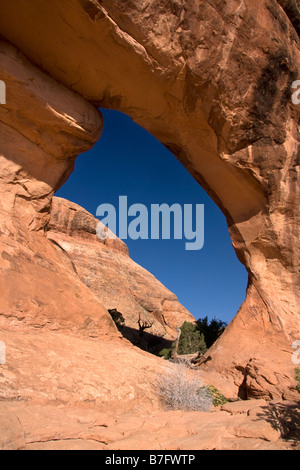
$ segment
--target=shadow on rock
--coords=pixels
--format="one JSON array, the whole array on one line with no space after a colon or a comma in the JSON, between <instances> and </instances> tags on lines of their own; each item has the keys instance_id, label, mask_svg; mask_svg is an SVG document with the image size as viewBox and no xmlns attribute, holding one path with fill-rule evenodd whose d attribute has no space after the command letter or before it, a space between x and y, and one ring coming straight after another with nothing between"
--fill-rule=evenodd
<instances>
[{"instance_id":1,"label":"shadow on rock","mask_svg":"<svg viewBox=\"0 0 300 470\"><path fill-rule=\"evenodd\" d=\"M262 413L257 416L262 418L271 424L273 428L280 431L282 439L287 440L296 441L299 445L300 439L300 402L289 402L285 403L271 403L268 407L264 407Z\"/></svg>"}]
</instances>

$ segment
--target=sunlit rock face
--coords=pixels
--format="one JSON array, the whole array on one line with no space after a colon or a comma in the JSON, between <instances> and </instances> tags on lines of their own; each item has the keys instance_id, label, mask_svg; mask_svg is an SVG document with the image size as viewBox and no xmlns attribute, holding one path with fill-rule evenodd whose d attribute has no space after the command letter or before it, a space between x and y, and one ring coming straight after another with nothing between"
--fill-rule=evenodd
<instances>
[{"instance_id":1,"label":"sunlit rock face","mask_svg":"<svg viewBox=\"0 0 300 470\"><path fill-rule=\"evenodd\" d=\"M94 105L117 109L128 114L167 146L207 191L226 215L233 244L239 258L249 271L249 285L246 300L235 319L210 353L212 360L206 364L206 375L230 395L246 397L289 397L295 394L294 368L292 343L300 339L299 304L299 106L292 103L292 85L300 76L300 66L298 17L294 1L215 0L195 1L87 0L52 1L50 10L48 0L31 1L25 8L23 0L1 0L0 32L2 36L19 49L26 57L6 43L1 46L1 72L8 85L6 107L0 107L2 141L1 230L10 241L6 244L1 281L5 289L3 315L11 317L13 299L23 303L17 320L27 322L41 311L28 300L35 299L43 279L37 253L47 258L47 250L55 250L43 238L43 228L48 220L52 194L65 180L72 169L75 156L93 145L100 134L102 120ZM56 252L56 268L63 278L67 275L70 292L75 281ZM85 318L84 298L75 304L79 315L68 314L67 325ZM58 302L42 316L60 322L64 308ZM55 276L47 265L51 273L42 302L45 306L55 290ZM30 294L22 273L26 265L34 281L30 283ZM105 331L117 334L104 311ZM89 296L93 312L98 299ZM93 296L85 285L78 291Z\"/></svg>"},{"instance_id":2,"label":"sunlit rock face","mask_svg":"<svg viewBox=\"0 0 300 470\"><path fill-rule=\"evenodd\" d=\"M73 169L75 158L79 152L87 150L100 138L102 127L102 118L98 111L75 92L69 90L30 63L20 52L6 42L1 41L0 48L1 73L7 89L7 104L0 107L0 121L1 145L0 162L1 172L0 187L1 273L0 280L1 290L0 309L2 321L9 326L31 326L35 328L58 329L72 331L97 337L107 334L117 335L116 329L107 312L86 287L82 286L77 276L68 267L65 260L45 237L44 230L49 220L49 212L53 194L66 179Z\"/></svg>"},{"instance_id":3,"label":"sunlit rock face","mask_svg":"<svg viewBox=\"0 0 300 470\"><path fill-rule=\"evenodd\" d=\"M177 297L156 279L153 275L133 261L129 256L127 245L121 239L99 238L97 234L100 222L80 206L64 199L55 197L52 203L50 220L47 227L47 237L67 254L82 282L90 288L108 310L117 309L123 316L125 323L122 334L130 339L139 346L149 350L154 350L158 352L163 349L164 341L171 343L177 336L176 328L181 326L184 322L195 322L195 318L179 303ZM140 339L139 319L142 324L151 325L143 336L144 340Z\"/></svg>"}]
</instances>

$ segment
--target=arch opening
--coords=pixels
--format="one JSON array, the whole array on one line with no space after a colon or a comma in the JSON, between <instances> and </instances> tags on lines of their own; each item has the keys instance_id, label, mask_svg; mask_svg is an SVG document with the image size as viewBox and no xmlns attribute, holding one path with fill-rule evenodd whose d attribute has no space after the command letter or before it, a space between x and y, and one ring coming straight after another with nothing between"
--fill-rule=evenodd
<instances>
[{"instance_id":1,"label":"arch opening","mask_svg":"<svg viewBox=\"0 0 300 470\"><path fill-rule=\"evenodd\" d=\"M127 244L131 259L147 270L172 292L176 295L180 303L191 313L195 320L208 317L209 321L217 319L227 324L231 322L245 298L248 279L248 274L236 256L230 237L225 217L217 206L199 184L166 147L126 115L117 111L101 108L104 119L104 128L102 136L93 149L77 158L73 174L55 196L72 201L96 217L98 205L105 203L116 207L117 221L120 208L120 197L127 197L128 207L135 204L143 205L148 211L147 222L148 230L146 239L131 239L130 235L123 240ZM170 218L171 231L169 239L163 239L162 227L160 227L159 239L151 239L151 206L162 204L181 207L183 216L186 205L193 207L192 217L193 233L203 229L205 236L204 245L201 249L189 251L186 243L183 217L180 222L182 227L182 239L176 239L175 227L176 223L175 216ZM122 310L122 292L114 293L115 299L106 293L101 293L101 284L93 289L107 309ZM204 228L195 222L195 207L204 204ZM151 343L151 338L146 330L145 336ZM97 274L105 277L105 269ZM139 329L130 322L130 329ZM134 219L129 216L128 223ZM117 222L118 236L120 226Z\"/></svg>"}]
</instances>

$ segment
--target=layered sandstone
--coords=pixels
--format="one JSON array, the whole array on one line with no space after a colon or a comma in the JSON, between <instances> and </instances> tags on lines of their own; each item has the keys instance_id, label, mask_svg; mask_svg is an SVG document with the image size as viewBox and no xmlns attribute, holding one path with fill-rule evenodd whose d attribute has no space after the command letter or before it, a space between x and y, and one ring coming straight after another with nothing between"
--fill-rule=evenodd
<instances>
[{"instance_id":1,"label":"layered sandstone","mask_svg":"<svg viewBox=\"0 0 300 470\"><path fill-rule=\"evenodd\" d=\"M1 185L1 242L2 246L1 299L1 321L50 328L63 328L98 336L105 332L116 338L117 333L106 312L94 294L80 280L61 253L43 237L43 228L48 220L51 197L71 171L75 156L90 147L100 135L101 117L90 103L120 110L128 114L166 145L207 191L226 215L234 247L250 274L247 298L234 321L211 351L212 360L207 366L207 373L230 396L280 398L294 396L295 390L291 343L300 339L299 298L299 109L291 102L291 85L300 75L300 46L294 1L217 0L199 1L131 0L127 2L104 0L52 0L50 9L48 0L34 0L30 2L1 0L0 32L2 36L24 53L27 59L5 42L1 46L2 79L7 81L7 107L1 107L2 158Z\"/></svg>"},{"instance_id":2,"label":"layered sandstone","mask_svg":"<svg viewBox=\"0 0 300 470\"><path fill-rule=\"evenodd\" d=\"M195 318L179 303L177 297L164 286L151 274L132 260L129 256L128 249L124 242L119 239L100 239L97 235L97 228L99 221L81 207L64 199L54 197L52 202L51 215L47 228L47 237L65 252L69 257L77 274L83 283L91 289L106 309L116 309L121 312L125 320L125 327L121 332L139 345L139 330L138 321L145 322L153 326L147 330L146 338L153 343L153 347L163 344L162 339L169 341L174 340L177 335L176 328L181 326L185 321L194 322Z\"/></svg>"},{"instance_id":3,"label":"layered sandstone","mask_svg":"<svg viewBox=\"0 0 300 470\"><path fill-rule=\"evenodd\" d=\"M83 414L86 409L105 411L109 409L116 415L130 410L143 409L157 409L159 405L159 398L156 393L155 384L159 375L165 373L168 366L166 362L133 346L126 340L106 335L95 337L92 330L88 328L88 322L79 334L73 329L65 330L56 323L53 329L40 326L23 325L21 329L17 323L1 321L1 337L6 345L6 364L1 366L0 385L0 402L20 402L25 409L32 403L44 407L48 405L55 407L62 405L83 408ZM0 449L5 436L0 434Z\"/></svg>"},{"instance_id":4,"label":"layered sandstone","mask_svg":"<svg viewBox=\"0 0 300 470\"><path fill-rule=\"evenodd\" d=\"M0 428L1 432L0 449L5 450L127 450L135 451L146 450L150 451L157 450L191 451L200 450L299 450L297 439L299 432L296 427L299 423L299 415L296 403L268 403L263 400L245 402L227 405L215 413L196 412L192 413L163 411L139 412L135 414L124 412L116 416L111 409L104 412L96 408L90 409L71 406L43 406L30 404L25 407L22 403L0 403ZM291 421L292 416L295 426ZM121 457L118 453L115 457Z\"/></svg>"},{"instance_id":5,"label":"layered sandstone","mask_svg":"<svg viewBox=\"0 0 300 470\"><path fill-rule=\"evenodd\" d=\"M0 164L1 168L0 191L1 268L0 285L1 292L0 303L0 322L3 327L17 325L21 328L27 325L37 328L60 329L98 337L107 334L119 336L107 312L90 291L83 285L64 259L44 236L44 229L49 219L49 211L53 194L73 170L75 158L77 154L90 148L101 135L102 119L97 110L77 94L69 90L32 65L20 52L2 40L0 46L1 76L5 81L7 89L7 105L0 107L0 121L1 147Z\"/></svg>"},{"instance_id":6,"label":"layered sandstone","mask_svg":"<svg viewBox=\"0 0 300 470\"><path fill-rule=\"evenodd\" d=\"M154 283L155 289L161 289L162 295L175 302L175 297L130 260L126 245L119 240L103 246L94 233L97 221L83 209L66 201L55 214L57 199L52 203L54 193L72 171L77 154L91 148L101 134L102 118L99 112L79 95L63 86L33 65L12 45L2 40L0 47L1 72L7 87L8 104L0 109L1 156L0 241L1 256L0 261L0 322L1 340L6 344L6 364L0 366L0 399L28 403L54 403L106 407L123 410L147 404L152 408L158 406L158 398L153 387L157 375L166 369L163 361L144 353L122 338L104 305L88 285L80 277L70 254L61 246L63 237L84 253L85 244L90 247L90 259L83 259L91 266L95 252L102 250L126 258L129 267L141 273ZM1 413L2 427L11 422L9 430L2 433L0 446L18 446L18 433L14 432L15 419ZM168 334L175 334L172 322L180 321L173 315ZM112 268L113 278L117 278L118 271L116 263ZM162 337L167 330L157 321Z\"/></svg>"}]
</instances>

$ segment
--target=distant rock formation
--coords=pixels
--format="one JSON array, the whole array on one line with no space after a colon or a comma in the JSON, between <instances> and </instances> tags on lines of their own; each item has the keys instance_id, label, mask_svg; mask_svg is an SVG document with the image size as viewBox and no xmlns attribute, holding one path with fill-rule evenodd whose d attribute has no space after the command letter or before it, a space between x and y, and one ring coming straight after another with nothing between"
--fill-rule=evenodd
<instances>
[{"instance_id":1,"label":"distant rock formation","mask_svg":"<svg viewBox=\"0 0 300 470\"><path fill-rule=\"evenodd\" d=\"M162 338L170 341L176 338L176 328L182 325L185 321L194 322L195 318L179 303L177 297L164 286L151 274L132 260L129 256L126 244L118 238L101 240L96 236L96 229L99 221L81 207L64 199L55 197L52 202L51 215L47 230L47 237L63 250L69 257L79 277L83 282L96 296L107 309L116 309L123 314L125 321L124 335L139 344L139 331L138 320L145 321L153 325L144 335L148 339L150 348L163 344Z\"/></svg>"},{"instance_id":2,"label":"distant rock formation","mask_svg":"<svg viewBox=\"0 0 300 470\"><path fill-rule=\"evenodd\" d=\"M45 231L49 221L52 196L73 170L76 156L92 147L101 135L102 119L96 107L101 106L124 111L168 147L211 196L226 216L234 248L249 274L247 297L236 317L210 352L212 360L202 368L211 384L217 384L226 396L277 398L296 397L292 344L300 339L299 286L300 223L299 198L299 107L291 102L291 85L300 78L300 43L293 1L221 0L155 0L151 1L95 0L59 0L31 2L1 0L0 33L1 80L6 84L6 105L0 105L1 154L0 159L0 237L1 259L0 284L0 323L5 341L12 341L14 363L8 371L3 393L12 396L46 396L47 385L37 382L29 388L21 363L22 343L29 337L15 332L40 330L38 354L42 354L43 339L57 332L79 340L102 341L108 338L121 349L130 347L123 341L107 311L99 300L100 291L92 278L93 292L80 278L88 278L83 255L78 265L79 277L67 255L46 238ZM173 308L173 303L155 307L154 296L149 304L135 294L129 299L144 310L161 312L165 317ZM133 390L143 390L145 375L139 374L132 360L128 376L133 378ZM100 246L109 257L119 256L132 266L126 254ZM53 400L61 388L72 390L72 381L60 384L50 392ZM70 233L58 235L69 239L71 253L76 251ZM34 343L27 343L25 350L34 357ZM103 380L108 381L108 357ZM51 376L44 370L43 381ZM158 319L157 328L164 328ZM138 353L130 348L133 357Z\"/></svg>"}]
</instances>

